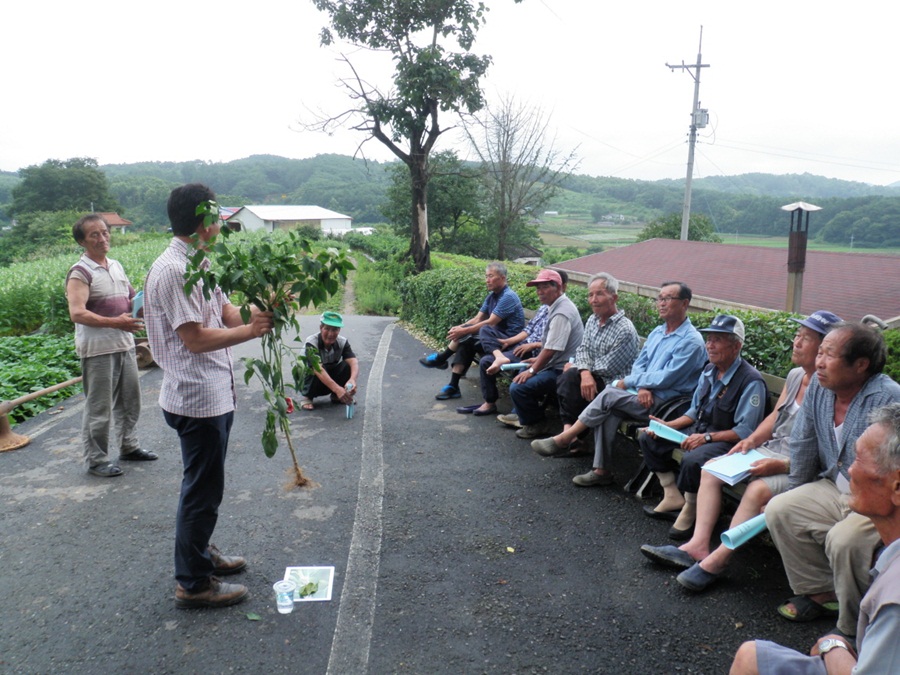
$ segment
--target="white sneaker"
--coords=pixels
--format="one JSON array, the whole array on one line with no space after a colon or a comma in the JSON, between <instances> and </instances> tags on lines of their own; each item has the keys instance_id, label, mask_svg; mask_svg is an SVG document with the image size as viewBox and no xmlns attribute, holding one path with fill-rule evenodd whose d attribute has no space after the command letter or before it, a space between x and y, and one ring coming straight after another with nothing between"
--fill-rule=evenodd
<instances>
[{"instance_id":1,"label":"white sneaker","mask_svg":"<svg viewBox=\"0 0 900 675\"><path fill-rule=\"evenodd\" d=\"M511 413L507 414L503 414L497 415L497 420L502 423L509 426L516 428L521 428L523 425L519 421L518 415L515 413Z\"/></svg>"}]
</instances>

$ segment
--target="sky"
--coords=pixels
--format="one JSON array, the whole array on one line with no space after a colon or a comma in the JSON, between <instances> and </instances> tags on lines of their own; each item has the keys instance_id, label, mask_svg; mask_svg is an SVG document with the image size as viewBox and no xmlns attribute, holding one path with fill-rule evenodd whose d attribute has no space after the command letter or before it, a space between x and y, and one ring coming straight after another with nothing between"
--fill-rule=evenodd
<instances>
[{"instance_id":1,"label":"sky","mask_svg":"<svg viewBox=\"0 0 900 675\"><path fill-rule=\"evenodd\" d=\"M701 107L709 110L709 125L698 132L693 178L760 172L778 174L806 173L885 186L900 181L900 89L893 80L900 58L896 29L900 10L889 3L861 0L849 6L803 0L742 2L595 2L586 0L486 0L490 10L472 51L494 57L482 87L491 103L512 96L518 104L541 109L555 132L555 147L577 154L580 174L649 180L685 177L694 82L689 72L665 66L696 63L702 35ZM346 56L367 80L384 88L390 85L390 60L347 44L321 48L318 35L328 20L307 0L256 0L250 3L177 0L136 3L106 0L3 2L0 50L4 62L0 111L0 171L14 171L52 159L93 156L100 164L192 160L223 162L263 153L300 159L326 153L355 155L366 136L349 130L328 134L303 129L319 113L335 115L348 108L348 96L336 83L350 72L340 56ZM464 158L475 157L453 129L440 139L436 149L454 149ZM366 158L382 161L394 157L375 140L360 147Z\"/></svg>"}]
</instances>

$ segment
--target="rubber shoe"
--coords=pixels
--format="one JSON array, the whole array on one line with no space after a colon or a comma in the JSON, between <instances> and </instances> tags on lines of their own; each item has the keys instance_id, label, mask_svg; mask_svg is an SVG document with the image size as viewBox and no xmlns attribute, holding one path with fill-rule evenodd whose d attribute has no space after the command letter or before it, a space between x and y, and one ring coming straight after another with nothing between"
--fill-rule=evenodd
<instances>
[{"instance_id":1,"label":"rubber shoe","mask_svg":"<svg viewBox=\"0 0 900 675\"><path fill-rule=\"evenodd\" d=\"M669 567L676 568L682 570L686 570L692 567L696 561L686 552L673 545L653 546L645 544L641 546L640 550L643 555L654 562Z\"/></svg>"},{"instance_id":2,"label":"rubber shoe","mask_svg":"<svg viewBox=\"0 0 900 675\"><path fill-rule=\"evenodd\" d=\"M573 478L573 483L581 487L604 486L612 485L614 482L612 474L607 474L599 475L592 470L584 474L578 475Z\"/></svg>"},{"instance_id":3,"label":"rubber shoe","mask_svg":"<svg viewBox=\"0 0 900 675\"><path fill-rule=\"evenodd\" d=\"M242 602L249 594L248 589L242 585L225 583L215 577L210 577L208 586L203 591L191 592L184 589L179 583L176 587L175 600L176 608L182 609L201 608L217 608L229 606Z\"/></svg>"},{"instance_id":4,"label":"rubber shoe","mask_svg":"<svg viewBox=\"0 0 900 675\"><path fill-rule=\"evenodd\" d=\"M425 357L419 359L419 363L426 368L436 368L442 370L446 370L448 367L448 362L445 360L440 360L438 353L435 352Z\"/></svg>"},{"instance_id":5,"label":"rubber shoe","mask_svg":"<svg viewBox=\"0 0 900 675\"><path fill-rule=\"evenodd\" d=\"M510 413L508 414L503 414L497 415L497 420L503 424L516 428L521 428L522 426L516 413Z\"/></svg>"},{"instance_id":6,"label":"rubber shoe","mask_svg":"<svg viewBox=\"0 0 900 675\"><path fill-rule=\"evenodd\" d=\"M701 567L699 563L695 563L694 565L679 574L676 579L682 586L691 591L699 593L703 591L718 580L720 575L708 572Z\"/></svg>"},{"instance_id":7,"label":"rubber shoe","mask_svg":"<svg viewBox=\"0 0 900 675\"><path fill-rule=\"evenodd\" d=\"M209 545L207 550L213 563L214 567L213 574L220 576L224 576L238 573L246 568L246 559L240 556L227 556L221 553L219 549L213 545Z\"/></svg>"},{"instance_id":8,"label":"rubber shoe","mask_svg":"<svg viewBox=\"0 0 900 675\"><path fill-rule=\"evenodd\" d=\"M563 449L556 445L553 437L542 439L536 439L531 442L532 449L538 454L545 457L550 457L563 451Z\"/></svg>"},{"instance_id":9,"label":"rubber shoe","mask_svg":"<svg viewBox=\"0 0 900 675\"><path fill-rule=\"evenodd\" d=\"M445 385L435 397L436 400L445 400L461 398L461 393L458 387L453 386L448 384L449 385Z\"/></svg>"},{"instance_id":10,"label":"rubber shoe","mask_svg":"<svg viewBox=\"0 0 900 675\"><path fill-rule=\"evenodd\" d=\"M516 437L523 439L534 439L545 435L550 432L551 427L545 420L533 425L522 425L516 432Z\"/></svg>"},{"instance_id":11,"label":"rubber shoe","mask_svg":"<svg viewBox=\"0 0 900 675\"><path fill-rule=\"evenodd\" d=\"M104 477L114 477L123 475L124 472L116 465L109 463L105 463L88 468L88 473L95 476Z\"/></svg>"},{"instance_id":12,"label":"rubber shoe","mask_svg":"<svg viewBox=\"0 0 900 675\"><path fill-rule=\"evenodd\" d=\"M158 459L158 455L153 452L144 450L140 448L119 456L119 459L123 461L154 461Z\"/></svg>"}]
</instances>

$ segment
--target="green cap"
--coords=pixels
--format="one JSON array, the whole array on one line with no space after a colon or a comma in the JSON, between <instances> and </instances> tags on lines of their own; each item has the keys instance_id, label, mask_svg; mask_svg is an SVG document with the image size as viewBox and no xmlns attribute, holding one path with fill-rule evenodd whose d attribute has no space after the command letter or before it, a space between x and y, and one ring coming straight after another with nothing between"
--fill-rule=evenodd
<instances>
[{"instance_id":1,"label":"green cap","mask_svg":"<svg viewBox=\"0 0 900 675\"><path fill-rule=\"evenodd\" d=\"M325 311L321 317L321 323L329 326L341 328L343 325L343 321L342 317L339 313L331 311Z\"/></svg>"}]
</instances>

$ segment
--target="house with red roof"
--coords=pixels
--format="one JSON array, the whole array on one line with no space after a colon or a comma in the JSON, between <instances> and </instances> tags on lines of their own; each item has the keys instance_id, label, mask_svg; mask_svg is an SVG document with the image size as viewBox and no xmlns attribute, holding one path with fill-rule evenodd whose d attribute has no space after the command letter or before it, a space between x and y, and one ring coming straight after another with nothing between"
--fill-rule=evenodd
<instances>
[{"instance_id":1,"label":"house with red roof","mask_svg":"<svg viewBox=\"0 0 900 675\"><path fill-rule=\"evenodd\" d=\"M654 297L663 281L684 281L693 290L692 308L704 310L718 308L785 310L787 306L788 266L788 249L665 239L653 239L558 263L552 267L566 270L572 281L585 283L592 274L603 271L611 274L620 281L621 290ZM803 294L799 312L805 314L821 309L832 311L846 320L857 320L872 315L893 326L900 326L900 256L877 254L824 252L807 250L802 286Z\"/></svg>"}]
</instances>

